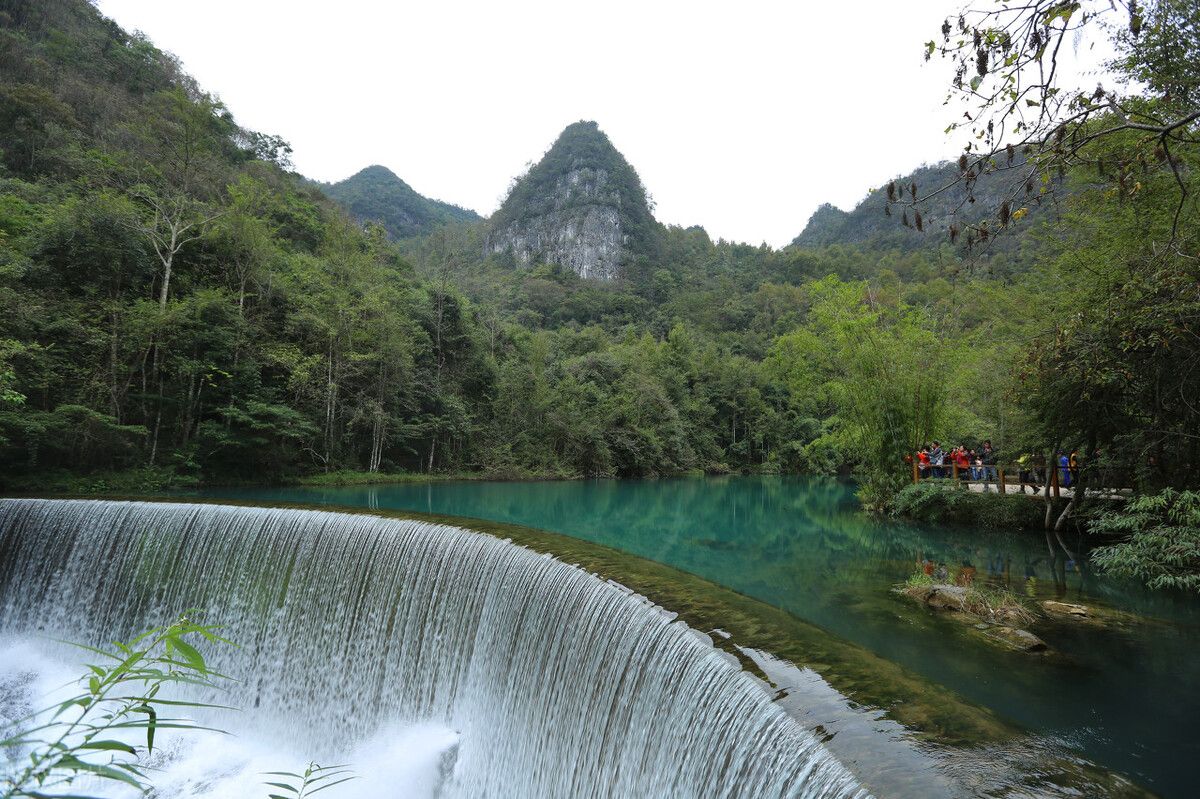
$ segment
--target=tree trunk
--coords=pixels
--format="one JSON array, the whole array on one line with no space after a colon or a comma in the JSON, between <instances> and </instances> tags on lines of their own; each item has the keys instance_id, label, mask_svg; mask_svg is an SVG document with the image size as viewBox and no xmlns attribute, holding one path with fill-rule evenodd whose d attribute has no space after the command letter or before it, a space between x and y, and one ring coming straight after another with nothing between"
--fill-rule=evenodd
<instances>
[{"instance_id":1,"label":"tree trunk","mask_svg":"<svg viewBox=\"0 0 1200 799\"><path fill-rule=\"evenodd\" d=\"M161 311L166 309L170 282L172 270L173 255L163 259L164 270L162 283L160 289L159 303Z\"/></svg>"},{"instance_id":2,"label":"tree trunk","mask_svg":"<svg viewBox=\"0 0 1200 799\"><path fill-rule=\"evenodd\" d=\"M1044 498L1045 502L1044 528L1048 535L1052 528L1053 507L1052 485L1055 479L1053 469L1057 468L1052 455L1047 461L1047 468L1045 472Z\"/></svg>"},{"instance_id":3,"label":"tree trunk","mask_svg":"<svg viewBox=\"0 0 1200 799\"><path fill-rule=\"evenodd\" d=\"M334 345L335 337L331 336L329 342L327 366L327 380L325 418L325 471L328 472L332 449L335 413L334 409L336 398L336 384L334 378Z\"/></svg>"},{"instance_id":4,"label":"tree trunk","mask_svg":"<svg viewBox=\"0 0 1200 799\"><path fill-rule=\"evenodd\" d=\"M381 407L376 413L372 433L372 447L369 460L368 471L376 474L380 468L384 437L385 437L385 426L384 415Z\"/></svg>"},{"instance_id":5,"label":"tree trunk","mask_svg":"<svg viewBox=\"0 0 1200 799\"><path fill-rule=\"evenodd\" d=\"M119 332L119 317L117 311L113 310L110 315L111 326L110 347L110 392L112 415L119 425L123 423L121 393L118 387Z\"/></svg>"},{"instance_id":6,"label":"tree trunk","mask_svg":"<svg viewBox=\"0 0 1200 799\"><path fill-rule=\"evenodd\" d=\"M161 403L161 396L160 402L156 411L155 422L153 428L151 450L148 463L149 466L154 466L156 461L162 412Z\"/></svg>"}]
</instances>

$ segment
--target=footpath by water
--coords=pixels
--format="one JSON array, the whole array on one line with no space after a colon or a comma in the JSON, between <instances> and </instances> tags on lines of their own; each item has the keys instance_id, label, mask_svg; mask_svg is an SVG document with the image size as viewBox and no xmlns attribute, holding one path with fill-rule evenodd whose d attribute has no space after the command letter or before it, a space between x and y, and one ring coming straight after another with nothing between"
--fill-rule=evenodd
<instances>
[{"instance_id":1,"label":"footpath by water","mask_svg":"<svg viewBox=\"0 0 1200 799\"><path fill-rule=\"evenodd\" d=\"M650 481L500 482L442 482L335 488L213 489L204 496L259 502L281 501L409 510L489 519L547 529L635 554L699 575L822 626L936 682L1026 728L1130 777L1164 797L1189 797L1195 794L1193 764L1200 761L1200 733L1195 732L1200 700L1200 603L1193 598L1145 591L1090 574L1085 563L1069 563L1057 578L1041 535L874 522L859 511L850 484L831 480L779 477L732 477ZM956 569L967 563L980 578L1035 597L1100 604L1140 614L1142 621L1101 628L1060 624L1042 633L1056 653L1050 658L1000 650L964 635L961 626L903 602L888 591L927 557Z\"/></svg>"}]
</instances>

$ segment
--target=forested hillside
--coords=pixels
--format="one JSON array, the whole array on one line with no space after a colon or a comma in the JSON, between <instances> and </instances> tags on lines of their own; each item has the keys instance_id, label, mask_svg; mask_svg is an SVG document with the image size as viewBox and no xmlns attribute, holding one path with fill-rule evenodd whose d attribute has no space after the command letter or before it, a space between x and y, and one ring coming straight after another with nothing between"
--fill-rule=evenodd
<instances>
[{"instance_id":1,"label":"forested hillside","mask_svg":"<svg viewBox=\"0 0 1200 799\"><path fill-rule=\"evenodd\" d=\"M481 219L475 212L450 204L427 198L419 194L390 170L380 165L372 165L339 182L321 185L322 191L349 212L354 219L362 223L373 222L379 224L394 238L403 238L422 234L447 223L476 221Z\"/></svg>"},{"instance_id":2,"label":"forested hillside","mask_svg":"<svg viewBox=\"0 0 1200 799\"><path fill-rule=\"evenodd\" d=\"M357 223L289 167L285 140L247 130L152 43L126 34L83 0L8 1L0 41L2 174L0 180L0 472L7 484L42 484L54 477L138 472L144 480L276 480L329 471L464 471L502 475L651 475L695 471L873 471L884 488L903 478L902 456L929 438L999 441L1006 451L1078 441L1126 453L1130 462L1195 464L1195 329L1195 216L1188 216L1173 261L1146 261L1146 232L1168 224L1171 175L1159 169L1143 175L1138 193L1119 194L1089 173L1070 173L1061 227L1051 233L1030 222L1007 230L1020 249L967 251L932 229L919 234L871 209L877 236L832 235L781 250L711 240L702 228L663 227L652 218L633 167L598 145L589 128L567 138L588 146L518 180L502 214L489 222L439 221L410 237ZM487 245L497 226L524 223L550 207L541 191L575 168L608 174L629 235L630 255L610 281L581 278L571 267L534 259L525 265ZM1081 397L1104 399L1104 415L1079 412Z\"/></svg>"}]
</instances>

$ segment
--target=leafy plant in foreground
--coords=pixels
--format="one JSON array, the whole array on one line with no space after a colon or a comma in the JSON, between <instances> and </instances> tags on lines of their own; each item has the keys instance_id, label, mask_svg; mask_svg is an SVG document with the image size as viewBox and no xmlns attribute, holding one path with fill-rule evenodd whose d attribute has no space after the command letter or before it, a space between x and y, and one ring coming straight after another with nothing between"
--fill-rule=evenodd
<instances>
[{"instance_id":1,"label":"leafy plant in foreground","mask_svg":"<svg viewBox=\"0 0 1200 799\"><path fill-rule=\"evenodd\" d=\"M114 642L109 649L77 645L103 659L100 664L88 664L88 672L80 681L81 692L20 722L32 724L31 728L1 731L0 750L27 750L28 765L14 773L0 777L0 796L10 799L68 796L61 792L83 777L123 784L143 792L149 788L138 747L128 741L145 739L144 754L153 753L157 731L165 729L206 729L189 720L163 714L186 708L215 707L201 703L163 698L160 694L168 686L189 685L212 689L223 676L209 668L200 652L188 639L201 638L210 642L230 643L210 628L182 618L170 625L150 630L126 643ZM86 795L71 793L69 799L90 799Z\"/></svg>"},{"instance_id":2,"label":"leafy plant in foreground","mask_svg":"<svg viewBox=\"0 0 1200 799\"><path fill-rule=\"evenodd\" d=\"M270 799L306 799L323 790L356 778L344 765L321 766L311 761L303 773L283 772L265 772L266 776L286 778L290 782L267 781L266 785L287 792L282 794L278 793L270 793Z\"/></svg>"},{"instance_id":3,"label":"leafy plant in foreground","mask_svg":"<svg viewBox=\"0 0 1200 799\"><path fill-rule=\"evenodd\" d=\"M1092 562L1100 570L1110 574L1138 579L1152 589L1171 588L1200 591L1200 492L1167 489L1159 493L1134 497L1122 510L1106 513L1090 524L1090 531L1095 534L1125 537L1122 542L1098 547L1092 553Z\"/></svg>"}]
</instances>

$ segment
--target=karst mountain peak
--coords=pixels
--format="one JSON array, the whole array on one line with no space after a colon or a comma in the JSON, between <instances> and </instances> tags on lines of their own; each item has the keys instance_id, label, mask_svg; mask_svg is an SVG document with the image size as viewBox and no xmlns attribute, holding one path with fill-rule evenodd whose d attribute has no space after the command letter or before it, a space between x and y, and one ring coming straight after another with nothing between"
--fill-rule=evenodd
<instances>
[{"instance_id":1,"label":"karst mountain peak","mask_svg":"<svg viewBox=\"0 0 1200 799\"><path fill-rule=\"evenodd\" d=\"M657 224L650 211L647 194L637 173L595 121L578 121L567 126L542 158L516 181L503 204L491 219L486 248L495 255L509 254L520 267L541 262L564 266L583 278L612 280L635 255L645 253L652 245Z\"/></svg>"}]
</instances>

